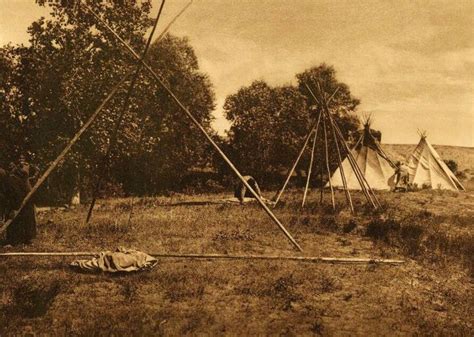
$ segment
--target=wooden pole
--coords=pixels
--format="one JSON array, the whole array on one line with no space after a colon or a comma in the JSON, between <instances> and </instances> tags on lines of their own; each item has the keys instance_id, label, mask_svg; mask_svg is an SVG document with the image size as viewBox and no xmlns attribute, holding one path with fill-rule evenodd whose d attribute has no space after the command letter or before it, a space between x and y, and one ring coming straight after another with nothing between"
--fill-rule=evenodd
<instances>
[{"instance_id":1,"label":"wooden pole","mask_svg":"<svg viewBox=\"0 0 474 337\"><path fill-rule=\"evenodd\" d=\"M371 196L369 192L366 188L363 182L364 180L367 185L372 193L378 204L379 204L377 199L375 195L368 184L365 178L361 172L354 158L353 157L351 152L347 145L341 132L336 122L332 118L329 112L330 111L325 111L328 117L331 124L334 125L335 129L341 140L344 146L343 148L345 149L350 163L355 174L358 180L362 190L368 201L372 204L374 208L378 208ZM315 95L307 84L305 83L306 87L312 96L316 99ZM331 97L333 97L337 90L337 88L335 92ZM326 102L326 108L328 110L328 106ZM318 86L320 89L319 81Z\"/></svg>"},{"instance_id":2,"label":"wooden pole","mask_svg":"<svg viewBox=\"0 0 474 337\"><path fill-rule=\"evenodd\" d=\"M359 258L317 257L295 256L261 255L218 254L192 254L170 253L152 253L150 255L156 258L185 259L191 259L214 260L218 259L231 260L270 260L293 261L303 262L324 263L361 264L373 263L374 264L403 264L405 260L369 258ZM6 253L0 253L0 257L66 257L95 256L100 255L96 252L8 252Z\"/></svg>"},{"instance_id":3,"label":"wooden pole","mask_svg":"<svg viewBox=\"0 0 474 337\"><path fill-rule=\"evenodd\" d=\"M316 129L317 123L315 123L308 134L300 151L297 158L289 172L289 173L282 187L279 191L274 198L275 202L273 207L275 208L279 201L293 173L296 168L298 163L301 158L304 151L310 139L311 133ZM311 90L307 84L305 83L306 88L308 89L317 103L320 104L319 100L316 97L311 91ZM332 100L337 92L338 92L339 88L337 88L328 100L328 102L332 101ZM318 118L318 122L319 124L319 120L321 113Z\"/></svg>"},{"instance_id":4,"label":"wooden pole","mask_svg":"<svg viewBox=\"0 0 474 337\"><path fill-rule=\"evenodd\" d=\"M188 4L184 6L182 10L171 20L162 32L157 38L154 43L158 43L164 36L168 31L169 29L174 23L187 9L193 2L193 0L191 0ZM132 194L130 202L130 206L128 218L127 226L130 226L133 214L134 204L134 195ZM142 137L144 133L144 126L140 135L139 140L137 144L140 145L141 143ZM137 151L138 153L138 157L140 156L141 152L142 151Z\"/></svg>"},{"instance_id":5,"label":"wooden pole","mask_svg":"<svg viewBox=\"0 0 474 337\"><path fill-rule=\"evenodd\" d=\"M331 180L331 174L329 164L329 156L328 141L327 136L326 119L324 115L323 120L323 127L324 137L325 151L325 155L326 167L328 175L328 182L330 187L331 195L331 199L333 210L335 210L335 203L334 192Z\"/></svg>"},{"instance_id":6,"label":"wooden pole","mask_svg":"<svg viewBox=\"0 0 474 337\"><path fill-rule=\"evenodd\" d=\"M195 125L223 159L242 182L247 189L251 192L260 205L280 229L293 245L296 248L300 251L302 251L302 249L292 236L264 202L243 177L239 171L221 149L195 117L183 104L165 83L149 65L145 62L140 57L116 32L101 18L88 6L81 1L80 4L85 8L114 35L117 39L143 66L176 103L182 111Z\"/></svg>"},{"instance_id":7,"label":"wooden pole","mask_svg":"<svg viewBox=\"0 0 474 337\"><path fill-rule=\"evenodd\" d=\"M87 130L100 114L100 113L104 107L113 97L125 81L131 76L132 72L130 72L116 84L105 99L102 102L99 106L69 142L67 145L54 161L50 164L48 168L38 180L23 200L19 208L15 211L15 215L10 219L5 222L0 228L0 234L4 232L11 224L15 220L18 215L28 203L39 188L44 182L52 172L60 163L64 158L71 148L79 139L86 130Z\"/></svg>"},{"instance_id":8,"label":"wooden pole","mask_svg":"<svg viewBox=\"0 0 474 337\"><path fill-rule=\"evenodd\" d=\"M354 213L354 209L350 193L348 188L344 170L342 163L342 160L339 146L338 141L339 141L336 135L336 133L334 129L334 127L331 122L330 125L332 132L333 138L336 145L337 155L339 166L341 178L343 185L347 201L351 211L351 213Z\"/></svg>"},{"instance_id":9,"label":"wooden pole","mask_svg":"<svg viewBox=\"0 0 474 337\"><path fill-rule=\"evenodd\" d=\"M301 207L303 208L305 204L307 194L311 177L312 168L314 156L315 147L316 135L315 133L315 137L314 137L311 149L310 157L310 161L309 166L307 172L306 182L303 196L302 203Z\"/></svg>"},{"instance_id":10,"label":"wooden pole","mask_svg":"<svg viewBox=\"0 0 474 337\"><path fill-rule=\"evenodd\" d=\"M284 183L281 189L279 190L274 198L275 200L273 207L274 208L275 208L279 201L288 183L298 164L311 137L311 135L314 131L316 129L317 123L315 123L311 128L305 139L300 151L293 165L290 170Z\"/></svg>"},{"instance_id":11,"label":"wooden pole","mask_svg":"<svg viewBox=\"0 0 474 337\"><path fill-rule=\"evenodd\" d=\"M369 184L365 178L364 175L357 164L357 162L354 157L351 151L344 140L342 133L337 124L333 121L334 127L340 138L342 139L347 156L351 165L352 169L356 175L357 180L358 180L362 190L367 199L372 205L376 210L377 204L372 196L373 195L375 197L372 190L372 195L371 195L370 191L371 191Z\"/></svg>"},{"instance_id":12,"label":"wooden pole","mask_svg":"<svg viewBox=\"0 0 474 337\"><path fill-rule=\"evenodd\" d=\"M373 191L365 178L353 156L352 153L348 147L338 126L333 120L332 122L337 133L342 140L343 144L344 144L344 148L348 157L353 170L356 174L362 189L368 200L373 206L375 209L379 206L376 205L379 204ZM370 192L370 191L372 192L372 197ZM374 197L376 201L374 201Z\"/></svg>"},{"instance_id":13,"label":"wooden pole","mask_svg":"<svg viewBox=\"0 0 474 337\"><path fill-rule=\"evenodd\" d=\"M98 193L109 165L110 154L117 140L119 130L126 113L132 93L139 76L142 66L141 62L137 62L135 72L131 81L125 98L122 104L121 111L114 127L111 138L101 162L98 166L97 178L92 195L92 198L85 221L85 225L89 223L92 216L92 213L97 199ZM154 22L152 30L148 38L143 52L141 58L143 61L148 51L160 17L166 0L162 0L158 13Z\"/></svg>"},{"instance_id":14,"label":"wooden pole","mask_svg":"<svg viewBox=\"0 0 474 337\"><path fill-rule=\"evenodd\" d=\"M320 173L319 171L320 177L320 184L321 182L320 189L320 202L318 203L322 204L324 195L323 175L324 169L322 161L320 163Z\"/></svg>"},{"instance_id":15,"label":"wooden pole","mask_svg":"<svg viewBox=\"0 0 474 337\"><path fill-rule=\"evenodd\" d=\"M314 155L317 138L318 134L319 124L321 116L321 113L318 117L318 124L315 130L314 138L312 146L311 153L310 161L308 170L306 184L303 197L302 203L302 207L304 207L308 190L311 176L313 163L314 159Z\"/></svg>"},{"instance_id":16,"label":"wooden pole","mask_svg":"<svg viewBox=\"0 0 474 337\"><path fill-rule=\"evenodd\" d=\"M164 36L177 19L184 13L193 2L193 0L190 0L188 4L185 5L182 9L168 24L163 30L160 34L155 41L155 43L159 42Z\"/></svg>"},{"instance_id":17,"label":"wooden pole","mask_svg":"<svg viewBox=\"0 0 474 337\"><path fill-rule=\"evenodd\" d=\"M359 168L357 164L357 163L353 157L351 152L344 140L342 133L337 133L341 141L345 146L343 147L346 153L346 155L349 161L349 163L358 181L362 191L364 194L368 202L372 204L375 208L375 206L374 202L366 188L366 187L361 177L361 172L357 169ZM337 124L333 123L332 124L336 131ZM332 119L331 122L333 122Z\"/></svg>"}]
</instances>

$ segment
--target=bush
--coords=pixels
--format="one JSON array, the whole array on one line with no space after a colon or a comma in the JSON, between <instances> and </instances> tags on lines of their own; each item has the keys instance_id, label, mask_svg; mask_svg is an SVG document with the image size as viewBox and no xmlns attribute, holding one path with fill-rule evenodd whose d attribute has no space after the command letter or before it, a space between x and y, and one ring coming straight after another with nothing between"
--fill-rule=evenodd
<instances>
[{"instance_id":1,"label":"bush","mask_svg":"<svg viewBox=\"0 0 474 337\"><path fill-rule=\"evenodd\" d=\"M409 224L401 227L400 234L401 243L407 254L414 256L419 255L421 246L422 237L424 230L422 226L415 224Z\"/></svg>"},{"instance_id":2,"label":"bush","mask_svg":"<svg viewBox=\"0 0 474 337\"><path fill-rule=\"evenodd\" d=\"M392 232L398 232L400 229L400 223L394 220L390 219L378 218L380 219L372 220L367 226L366 235L376 240L380 240L389 243Z\"/></svg>"},{"instance_id":3,"label":"bush","mask_svg":"<svg viewBox=\"0 0 474 337\"><path fill-rule=\"evenodd\" d=\"M452 172L456 174L458 170L458 165L456 161L450 159L448 160L444 160L444 162Z\"/></svg>"}]
</instances>

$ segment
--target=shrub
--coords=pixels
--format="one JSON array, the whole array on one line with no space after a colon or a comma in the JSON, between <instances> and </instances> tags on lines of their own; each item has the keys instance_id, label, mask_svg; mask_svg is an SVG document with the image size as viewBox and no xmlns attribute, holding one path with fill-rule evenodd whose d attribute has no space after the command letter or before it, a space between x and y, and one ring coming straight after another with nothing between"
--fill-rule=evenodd
<instances>
[{"instance_id":1,"label":"shrub","mask_svg":"<svg viewBox=\"0 0 474 337\"><path fill-rule=\"evenodd\" d=\"M422 236L424 234L424 230L422 226L415 224L409 224L401 227L400 233L400 237L402 245L405 250L409 255L414 256L419 255L421 246Z\"/></svg>"},{"instance_id":2,"label":"shrub","mask_svg":"<svg viewBox=\"0 0 474 337\"><path fill-rule=\"evenodd\" d=\"M381 218L370 221L367 226L366 235L376 240L380 240L388 243L390 241L390 237L393 232L398 232L400 228L400 223L392 219L388 219Z\"/></svg>"}]
</instances>

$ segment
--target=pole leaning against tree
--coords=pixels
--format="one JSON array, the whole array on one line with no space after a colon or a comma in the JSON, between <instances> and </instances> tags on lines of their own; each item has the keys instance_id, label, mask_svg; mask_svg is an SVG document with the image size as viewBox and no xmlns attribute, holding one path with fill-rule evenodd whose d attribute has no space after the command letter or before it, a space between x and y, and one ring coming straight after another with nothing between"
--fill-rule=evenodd
<instances>
[{"instance_id":1,"label":"pole leaning against tree","mask_svg":"<svg viewBox=\"0 0 474 337\"><path fill-rule=\"evenodd\" d=\"M124 98L119 116L116 122L108 145L105 153L101 161L98 166L97 178L92 195L92 199L89 207L85 223L88 224L92 216L92 213L97 199L98 193L102 185L105 173L109 166L110 155L118 137L118 133L125 115L128 110L127 108L135 85L138 79L142 66L141 62L137 62L136 69L127 91L126 97ZM141 59L142 61L146 56L148 51L159 20L166 0L162 0L160 7L149 36L146 43Z\"/></svg>"},{"instance_id":2,"label":"pole leaning against tree","mask_svg":"<svg viewBox=\"0 0 474 337\"><path fill-rule=\"evenodd\" d=\"M33 196L39 188L44 182L52 172L60 163L64 158L71 148L79 139L86 130L87 130L100 114L105 105L110 101L122 85L132 74L132 72L130 72L116 84L107 96L102 102L99 106L80 129L73 137L66 146L56 159L51 163L47 169L43 174L38 180L30 191L25 197L17 210L16 209L13 217L5 222L0 228L0 234L4 232L11 224L16 218Z\"/></svg>"},{"instance_id":3,"label":"pole leaning against tree","mask_svg":"<svg viewBox=\"0 0 474 337\"><path fill-rule=\"evenodd\" d=\"M80 4L85 8L105 27L114 35L117 39L143 66L158 83L176 103L182 111L195 125L214 148L242 182L246 188L250 191L264 210L276 224L294 246L300 251L302 251L302 249L292 236L260 197L243 177L239 171L221 149L195 117L183 104L153 69L145 62L140 57L112 28L85 3L81 1Z\"/></svg>"}]
</instances>

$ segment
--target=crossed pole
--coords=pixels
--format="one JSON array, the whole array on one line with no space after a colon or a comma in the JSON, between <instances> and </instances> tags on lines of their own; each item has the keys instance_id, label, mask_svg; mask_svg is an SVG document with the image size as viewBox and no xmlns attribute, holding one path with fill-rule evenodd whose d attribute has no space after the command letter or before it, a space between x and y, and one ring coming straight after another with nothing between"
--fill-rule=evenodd
<instances>
[{"instance_id":1,"label":"crossed pole","mask_svg":"<svg viewBox=\"0 0 474 337\"><path fill-rule=\"evenodd\" d=\"M84 8L94 16L106 29L110 31L122 45L148 72L151 76L167 93L172 100L174 100L183 113L187 116L204 136L246 187L256 199L260 205L298 251L303 251L301 247L261 198L254 190L231 161L220 148L195 117L158 75L133 49L126 41L122 38L98 15L84 2L80 1L78 4ZM68 144L55 161L47 169L24 199L12 218L7 221L0 229L0 234L4 232L30 200L34 194L69 151L72 146L92 123L99 114L103 107L115 94L118 90L120 86L131 75L131 71L112 91L90 118Z\"/></svg>"}]
</instances>

